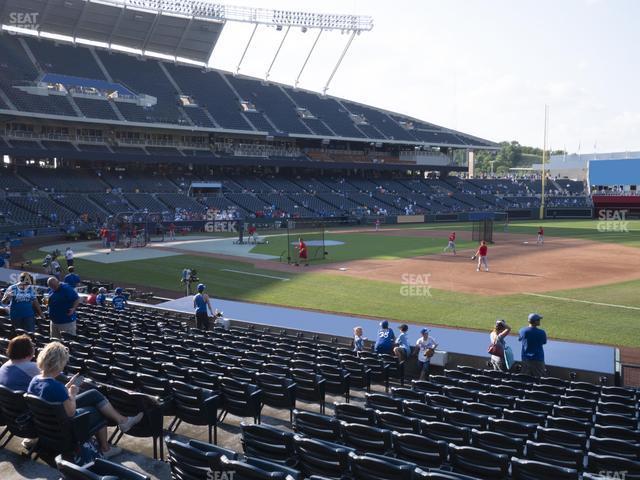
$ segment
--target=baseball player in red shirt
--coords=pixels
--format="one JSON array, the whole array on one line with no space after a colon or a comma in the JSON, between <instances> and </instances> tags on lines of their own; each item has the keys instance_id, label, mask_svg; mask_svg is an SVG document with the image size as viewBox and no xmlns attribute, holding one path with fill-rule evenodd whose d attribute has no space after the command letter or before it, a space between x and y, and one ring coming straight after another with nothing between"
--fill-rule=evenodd
<instances>
[{"instance_id":1,"label":"baseball player in red shirt","mask_svg":"<svg viewBox=\"0 0 640 480\"><path fill-rule=\"evenodd\" d=\"M544 230L542 226L540 226L537 233L537 244L539 245L543 245L544 243Z\"/></svg>"},{"instance_id":2,"label":"baseball player in red shirt","mask_svg":"<svg viewBox=\"0 0 640 480\"><path fill-rule=\"evenodd\" d=\"M301 264L304 260L304 265L308 267L308 262L307 247L305 243L301 237L300 236L299 241L297 248L298 250L299 261ZM297 261L295 264L297 267L299 264Z\"/></svg>"},{"instance_id":3,"label":"baseball player in red shirt","mask_svg":"<svg viewBox=\"0 0 640 480\"><path fill-rule=\"evenodd\" d=\"M452 251L455 256L456 254L456 245L455 247L456 233L452 231L448 238L448 244L446 248L445 246L444 253L448 251Z\"/></svg>"},{"instance_id":4,"label":"baseball player in red shirt","mask_svg":"<svg viewBox=\"0 0 640 480\"><path fill-rule=\"evenodd\" d=\"M477 258L478 260L477 267L476 271L479 272L482 265L484 265L485 271L489 273L489 269L487 261L488 247L486 241L482 241L478 249L475 254L472 258L473 259Z\"/></svg>"}]
</instances>

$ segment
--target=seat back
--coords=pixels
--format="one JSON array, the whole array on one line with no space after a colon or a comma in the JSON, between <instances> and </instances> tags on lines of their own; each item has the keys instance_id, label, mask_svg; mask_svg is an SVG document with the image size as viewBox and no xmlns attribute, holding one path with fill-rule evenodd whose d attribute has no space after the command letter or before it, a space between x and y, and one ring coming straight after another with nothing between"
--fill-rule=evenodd
<instances>
[{"instance_id":1,"label":"seat back","mask_svg":"<svg viewBox=\"0 0 640 480\"><path fill-rule=\"evenodd\" d=\"M352 404L335 402L334 405L334 414L336 418L347 423L355 423L371 425L375 425L376 419L374 409L364 407Z\"/></svg>"},{"instance_id":2,"label":"seat back","mask_svg":"<svg viewBox=\"0 0 640 480\"><path fill-rule=\"evenodd\" d=\"M170 436L166 436L165 441L168 451L168 457L171 469L172 478L176 480L207 480L211 478L211 472L219 467L220 459L223 455L230 459L237 459L237 454L232 451L208 444L212 448L203 449L185 442L180 441Z\"/></svg>"},{"instance_id":3,"label":"seat back","mask_svg":"<svg viewBox=\"0 0 640 480\"><path fill-rule=\"evenodd\" d=\"M245 456L262 458L274 462L281 464L287 464L292 461L294 448L293 440L294 434L270 426L241 423L242 433L242 443L244 450Z\"/></svg>"},{"instance_id":4,"label":"seat back","mask_svg":"<svg viewBox=\"0 0 640 480\"><path fill-rule=\"evenodd\" d=\"M334 417L308 412L293 410L293 430L297 433L307 435L314 438L333 442L338 441L340 436L340 421Z\"/></svg>"},{"instance_id":5,"label":"seat back","mask_svg":"<svg viewBox=\"0 0 640 480\"><path fill-rule=\"evenodd\" d=\"M586 434L577 433L559 429L539 427L537 429L537 439L542 442L560 445L568 448L585 450L586 446L587 438Z\"/></svg>"},{"instance_id":6,"label":"seat back","mask_svg":"<svg viewBox=\"0 0 640 480\"><path fill-rule=\"evenodd\" d=\"M365 403L366 407L376 410L398 413L402 413L402 399L394 398L388 395L378 394L365 394Z\"/></svg>"},{"instance_id":7,"label":"seat back","mask_svg":"<svg viewBox=\"0 0 640 480\"><path fill-rule=\"evenodd\" d=\"M599 455L592 452L588 453L587 467L588 471L593 473L608 472L625 472L625 479L635 480L640 479L640 462L631 460L624 458L615 456L603 455Z\"/></svg>"},{"instance_id":8,"label":"seat back","mask_svg":"<svg viewBox=\"0 0 640 480\"><path fill-rule=\"evenodd\" d=\"M245 461L231 460L223 456L220 463L220 472L233 472L233 480L296 480L300 479L300 473L293 469L277 464L260 459L246 459ZM231 478L231 475L226 476Z\"/></svg>"},{"instance_id":9,"label":"seat back","mask_svg":"<svg viewBox=\"0 0 640 480\"><path fill-rule=\"evenodd\" d=\"M358 452L367 453L388 454L392 449L392 436L390 430L382 429L366 425L343 423L341 425L341 435L345 444L353 448Z\"/></svg>"},{"instance_id":10,"label":"seat back","mask_svg":"<svg viewBox=\"0 0 640 480\"><path fill-rule=\"evenodd\" d=\"M422 434L434 440L441 440L459 445L468 445L470 440L470 430L469 428L457 426L442 422L422 422Z\"/></svg>"},{"instance_id":11,"label":"seat back","mask_svg":"<svg viewBox=\"0 0 640 480\"><path fill-rule=\"evenodd\" d=\"M0 385L0 417L7 426L10 432L14 435L23 438L33 438L36 436L35 431L35 426L32 420L32 415L24 397L24 392L17 391L13 391L4 386Z\"/></svg>"},{"instance_id":12,"label":"seat back","mask_svg":"<svg viewBox=\"0 0 640 480\"><path fill-rule=\"evenodd\" d=\"M508 478L509 458L507 455L494 453L474 447L458 446L452 444L449 446L450 452L451 464L454 471L469 475L476 475L482 478L501 479Z\"/></svg>"},{"instance_id":13,"label":"seat back","mask_svg":"<svg viewBox=\"0 0 640 480\"><path fill-rule=\"evenodd\" d=\"M349 453L354 452L352 448L334 443L321 441L296 435L294 438L295 451L299 462L298 466L306 477L313 475L318 475L333 478L339 478L350 469Z\"/></svg>"},{"instance_id":14,"label":"seat back","mask_svg":"<svg viewBox=\"0 0 640 480\"><path fill-rule=\"evenodd\" d=\"M93 432L88 432L88 425L86 431L82 432L75 432L70 420L65 411L62 403L58 403L48 402L34 395L29 394L25 394L25 399L27 404L33 415L33 420L37 434L38 440L38 449L42 449L52 453L68 454L74 450L77 444L90 436Z\"/></svg>"},{"instance_id":15,"label":"seat back","mask_svg":"<svg viewBox=\"0 0 640 480\"><path fill-rule=\"evenodd\" d=\"M376 423L379 428L387 429L392 431L404 433L413 433L417 434L420 433L420 419L410 417L397 413L376 411Z\"/></svg>"},{"instance_id":16,"label":"seat back","mask_svg":"<svg viewBox=\"0 0 640 480\"><path fill-rule=\"evenodd\" d=\"M528 459L560 466L565 468L569 468L581 471L583 468L584 453L579 449L573 449L556 444L527 441L527 451L526 458Z\"/></svg>"},{"instance_id":17,"label":"seat back","mask_svg":"<svg viewBox=\"0 0 640 480\"><path fill-rule=\"evenodd\" d=\"M397 458L413 462L422 467L428 468L437 467L446 462L448 455L448 444L444 441L433 440L424 436L410 433L403 433L393 432L394 452Z\"/></svg>"},{"instance_id":18,"label":"seat back","mask_svg":"<svg viewBox=\"0 0 640 480\"><path fill-rule=\"evenodd\" d=\"M253 385L235 380L224 376L220 381L220 391L222 395L222 403L224 410L237 416L259 418L262 406L261 397L262 394L260 389Z\"/></svg>"},{"instance_id":19,"label":"seat back","mask_svg":"<svg viewBox=\"0 0 640 480\"><path fill-rule=\"evenodd\" d=\"M266 404L275 407L280 407L292 409L295 408L296 394L296 385L291 379L281 376L271 375L264 373L255 373L256 385L262 390L262 401Z\"/></svg>"},{"instance_id":20,"label":"seat back","mask_svg":"<svg viewBox=\"0 0 640 480\"><path fill-rule=\"evenodd\" d=\"M351 469L354 480L413 480L416 465L412 463L401 460L394 459L391 457L381 458L368 455L361 456L355 455L351 455Z\"/></svg>"},{"instance_id":21,"label":"seat back","mask_svg":"<svg viewBox=\"0 0 640 480\"><path fill-rule=\"evenodd\" d=\"M635 461L640 460L640 445L623 440L607 438L603 438L592 436L589 440L589 451L601 455L608 455L627 458Z\"/></svg>"},{"instance_id":22,"label":"seat back","mask_svg":"<svg viewBox=\"0 0 640 480\"><path fill-rule=\"evenodd\" d=\"M428 405L422 402L410 401L403 401L403 410L406 415L428 421L442 421L444 416L444 409L441 407Z\"/></svg>"},{"instance_id":23,"label":"seat back","mask_svg":"<svg viewBox=\"0 0 640 480\"><path fill-rule=\"evenodd\" d=\"M496 453L505 454L511 456L521 456L524 450L525 442L522 438L513 437L496 432L486 431L481 431L473 429L471 433L471 446Z\"/></svg>"},{"instance_id":24,"label":"seat back","mask_svg":"<svg viewBox=\"0 0 640 480\"><path fill-rule=\"evenodd\" d=\"M537 480L542 479L565 480L578 480L579 474L577 470L558 466L547 463L531 460L527 460L513 457L511 460L512 470L512 480Z\"/></svg>"}]
</instances>

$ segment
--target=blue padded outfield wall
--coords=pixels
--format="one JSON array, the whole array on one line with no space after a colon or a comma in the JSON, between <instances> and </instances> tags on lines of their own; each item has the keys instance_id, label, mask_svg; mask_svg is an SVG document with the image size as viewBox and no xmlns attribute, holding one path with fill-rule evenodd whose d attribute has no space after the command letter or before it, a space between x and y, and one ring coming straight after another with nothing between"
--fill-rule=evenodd
<instances>
[{"instance_id":1,"label":"blue padded outfield wall","mask_svg":"<svg viewBox=\"0 0 640 480\"><path fill-rule=\"evenodd\" d=\"M589 181L589 185L601 185L605 186L622 185L640 185L640 159L634 159L608 160L593 160L589 161L589 171L588 175Z\"/></svg>"}]
</instances>

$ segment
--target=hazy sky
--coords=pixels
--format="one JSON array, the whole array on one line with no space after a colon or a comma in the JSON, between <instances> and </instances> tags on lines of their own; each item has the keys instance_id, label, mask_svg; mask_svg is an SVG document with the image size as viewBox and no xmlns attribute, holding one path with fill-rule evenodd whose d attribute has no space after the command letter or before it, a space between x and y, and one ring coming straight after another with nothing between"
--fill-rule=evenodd
<instances>
[{"instance_id":1,"label":"hazy sky","mask_svg":"<svg viewBox=\"0 0 640 480\"><path fill-rule=\"evenodd\" d=\"M550 106L549 142L551 147L577 152L640 150L640 0L342 0L242 0L225 2L234 5L370 15L374 18L374 29L357 37L327 93L395 111L492 140L517 140L525 145L543 146L544 103ZM317 48L301 78L300 87L320 91L324 85L348 37L338 32L322 34ZM271 80L293 84L316 34L292 29L271 75ZM259 27L240 73L263 77L270 63L282 33L266 27ZM211 61L214 67L234 71L253 27L245 24L228 24Z\"/></svg>"}]
</instances>

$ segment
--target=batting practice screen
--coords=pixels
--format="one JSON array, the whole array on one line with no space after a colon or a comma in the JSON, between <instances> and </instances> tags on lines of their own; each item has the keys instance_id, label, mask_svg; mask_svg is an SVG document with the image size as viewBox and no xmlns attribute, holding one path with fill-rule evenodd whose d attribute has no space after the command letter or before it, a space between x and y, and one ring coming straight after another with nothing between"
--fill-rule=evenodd
<instances>
[{"instance_id":1,"label":"batting practice screen","mask_svg":"<svg viewBox=\"0 0 640 480\"><path fill-rule=\"evenodd\" d=\"M488 219L484 219L482 220L477 220L473 221L472 228L472 241L485 241L493 244L493 232L494 220Z\"/></svg>"},{"instance_id":2,"label":"batting practice screen","mask_svg":"<svg viewBox=\"0 0 640 480\"><path fill-rule=\"evenodd\" d=\"M327 254L325 243L325 231L326 227L325 223L319 222L300 220L289 220L287 226L287 252L286 257L288 263L303 263L301 264L315 263L324 260ZM304 258L305 252L301 255L300 250L301 240L306 250L306 258Z\"/></svg>"}]
</instances>

